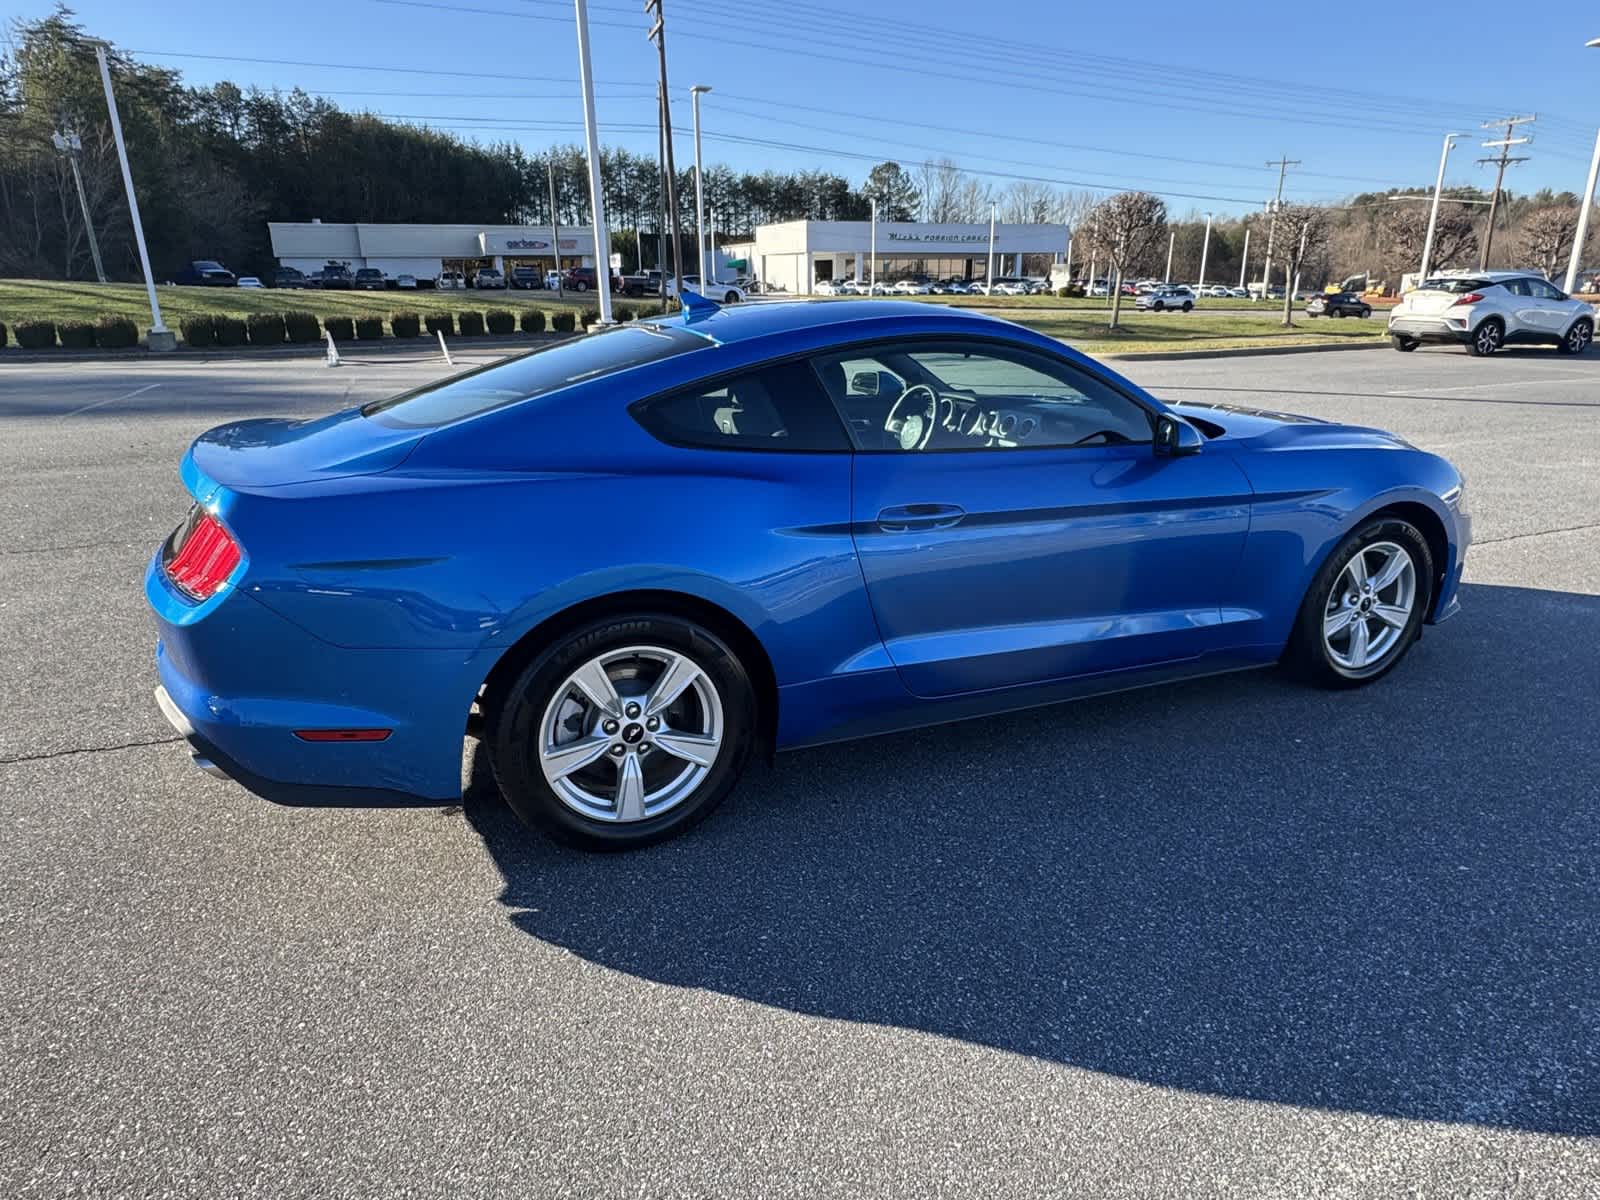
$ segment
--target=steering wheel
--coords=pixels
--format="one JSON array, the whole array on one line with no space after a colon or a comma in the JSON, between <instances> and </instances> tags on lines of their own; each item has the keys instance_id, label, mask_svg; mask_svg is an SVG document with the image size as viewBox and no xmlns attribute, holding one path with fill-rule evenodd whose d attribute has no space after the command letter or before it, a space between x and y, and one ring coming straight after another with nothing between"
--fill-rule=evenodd
<instances>
[{"instance_id":1,"label":"steering wheel","mask_svg":"<svg viewBox=\"0 0 1600 1200\"><path fill-rule=\"evenodd\" d=\"M883 429L895 439L902 450L920 450L926 448L933 434L938 404L937 396L929 386L916 384L903 391L889 411ZM925 397L921 413L913 411L915 405L908 405L909 398L919 393Z\"/></svg>"}]
</instances>

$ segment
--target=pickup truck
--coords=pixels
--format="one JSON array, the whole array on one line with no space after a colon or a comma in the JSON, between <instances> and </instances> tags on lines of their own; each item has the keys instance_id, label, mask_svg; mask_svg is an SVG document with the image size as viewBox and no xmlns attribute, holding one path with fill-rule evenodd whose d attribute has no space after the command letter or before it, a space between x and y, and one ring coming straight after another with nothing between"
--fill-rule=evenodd
<instances>
[{"instance_id":1,"label":"pickup truck","mask_svg":"<svg viewBox=\"0 0 1600 1200\"><path fill-rule=\"evenodd\" d=\"M663 288L663 273L658 270L649 270L623 276L621 290L627 296L661 295Z\"/></svg>"},{"instance_id":2,"label":"pickup truck","mask_svg":"<svg viewBox=\"0 0 1600 1200\"><path fill-rule=\"evenodd\" d=\"M237 285L236 275L214 260L193 260L175 274L172 279L175 284L197 286L230 287Z\"/></svg>"}]
</instances>

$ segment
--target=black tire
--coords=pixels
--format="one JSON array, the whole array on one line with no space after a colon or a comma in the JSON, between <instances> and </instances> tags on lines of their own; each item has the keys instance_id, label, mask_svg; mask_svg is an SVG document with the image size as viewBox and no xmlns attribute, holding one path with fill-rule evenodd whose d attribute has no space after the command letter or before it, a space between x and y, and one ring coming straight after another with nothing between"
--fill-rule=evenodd
<instances>
[{"instance_id":1,"label":"black tire","mask_svg":"<svg viewBox=\"0 0 1600 1200\"><path fill-rule=\"evenodd\" d=\"M1153 302L1152 307L1153 311L1159 312L1164 310L1163 302L1159 301Z\"/></svg>"},{"instance_id":2,"label":"black tire","mask_svg":"<svg viewBox=\"0 0 1600 1200\"><path fill-rule=\"evenodd\" d=\"M640 848L679 834L707 817L735 786L749 758L757 727L754 690L747 673L734 652L711 631L682 617L654 612L598 620L567 635L528 662L491 712L485 736L496 781L508 805L526 825L561 842L591 850L616 851ZM547 780L537 758L542 720L558 689L580 665L607 651L636 645L666 648L691 658L713 683L722 707L722 741L712 766L693 792L659 815L623 824L591 818L566 805Z\"/></svg>"},{"instance_id":3,"label":"black tire","mask_svg":"<svg viewBox=\"0 0 1600 1200\"><path fill-rule=\"evenodd\" d=\"M1588 318L1579 318L1567 332L1558 344L1559 352L1571 355L1579 355L1587 350L1593 339L1593 324Z\"/></svg>"},{"instance_id":4,"label":"black tire","mask_svg":"<svg viewBox=\"0 0 1600 1200\"><path fill-rule=\"evenodd\" d=\"M1417 639L1433 600L1434 570L1429 545L1417 527L1397 517L1380 516L1367 521L1346 537L1324 562L1309 586L1285 651L1283 662L1297 676L1325 688L1352 688L1373 682L1392 671ZM1334 589L1354 555L1378 542L1391 542L1403 548L1411 556L1415 580L1415 595L1409 619L1397 640L1378 661L1358 671L1334 661L1323 634L1323 623Z\"/></svg>"},{"instance_id":5,"label":"black tire","mask_svg":"<svg viewBox=\"0 0 1600 1200\"><path fill-rule=\"evenodd\" d=\"M1343 318L1345 315L1344 309L1337 307L1329 309L1329 316L1336 318Z\"/></svg>"},{"instance_id":6,"label":"black tire","mask_svg":"<svg viewBox=\"0 0 1600 1200\"><path fill-rule=\"evenodd\" d=\"M1410 352L1415 351L1420 343L1415 339L1399 334L1390 334L1390 340L1393 348L1401 352Z\"/></svg>"},{"instance_id":7,"label":"black tire","mask_svg":"<svg viewBox=\"0 0 1600 1200\"><path fill-rule=\"evenodd\" d=\"M1195 305L1190 301L1185 301L1182 305L1182 311L1186 313L1191 311Z\"/></svg>"},{"instance_id":8,"label":"black tire","mask_svg":"<svg viewBox=\"0 0 1600 1200\"><path fill-rule=\"evenodd\" d=\"M1499 318L1491 317L1481 322L1472 333L1471 339L1467 344L1467 351L1475 357L1489 357L1500 349L1504 341L1504 327Z\"/></svg>"},{"instance_id":9,"label":"black tire","mask_svg":"<svg viewBox=\"0 0 1600 1200\"><path fill-rule=\"evenodd\" d=\"M739 301L739 294L736 292L730 291L725 294L724 301L725 304L731 304Z\"/></svg>"},{"instance_id":10,"label":"black tire","mask_svg":"<svg viewBox=\"0 0 1600 1200\"><path fill-rule=\"evenodd\" d=\"M1367 306L1363 306L1359 312L1359 316L1363 319L1370 319L1373 310Z\"/></svg>"},{"instance_id":11,"label":"black tire","mask_svg":"<svg viewBox=\"0 0 1600 1200\"><path fill-rule=\"evenodd\" d=\"M578 280L573 285L573 290L580 293L588 291L588 285L582 280Z\"/></svg>"}]
</instances>

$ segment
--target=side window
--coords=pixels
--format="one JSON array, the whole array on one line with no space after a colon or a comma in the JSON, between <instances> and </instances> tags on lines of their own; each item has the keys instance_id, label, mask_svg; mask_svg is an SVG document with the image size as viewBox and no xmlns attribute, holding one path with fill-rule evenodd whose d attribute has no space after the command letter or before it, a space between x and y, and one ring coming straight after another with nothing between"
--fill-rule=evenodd
<instances>
[{"instance_id":1,"label":"side window","mask_svg":"<svg viewBox=\"0 0 1600 1200\"><path fill-rule=\"evenodd\" d=\"M765 367L651 398L633 406L634 417L653 435L667 444L705 448L792 452L849 450L848 441L836 415L806 363L794 362Z\"/></svg>"},{"instance_id":2,"label":"side window","mask_svg":"<svg viewBox=\"0 0 1600 1200\"><path fill-rule=\"evenodd\" d=\"M1530 280L1523 278L1504 280L1502 285L1511 294L1521 297L1529 297L1535 294L1530 290Z\"/></svg>"},{"instance_id":3,"label":"side window","mask_svg":"<svg viewBox=\"0 0 1600 1200\"><path fill-rule=\"evenodd\" d=\"M985 341L942 340L934 342L901 342L814 359L818 375L844 420L857 450L882 451L1004 450L1150 443L1152 424L1147 409L1086 371L1042 353ZM876 394L863 395L876 382Z\"/></svg>"},{"instance_id":4,"label":"side window","mask_svg":"<svg viewBox=\"0 0 1600 1200\"><path fill-rule=\"evenodd\" d=\"M1543 300L1557 300L1563 298L1564 294L1545 280L1530 278L1525 281L1531 297Z\"/></svg>"}]
</instances>

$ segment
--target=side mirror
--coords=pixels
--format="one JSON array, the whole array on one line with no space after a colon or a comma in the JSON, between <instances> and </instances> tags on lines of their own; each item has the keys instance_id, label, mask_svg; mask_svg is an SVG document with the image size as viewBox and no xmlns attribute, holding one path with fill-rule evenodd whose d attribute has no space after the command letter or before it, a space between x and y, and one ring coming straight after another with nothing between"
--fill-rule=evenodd
<instances>
[{"instance_id":1,"label":"side mirror","mask_svg":"<svg viewBox=\"0 0 1600 1200\"><path fill-rule=\"evenodd\" d=\"M1157 418L1153 448L1157 455L1177 457L1195 454L1201 451L1204 439L1196 428L1180 418L1169 414L1164 414Z\"/></svg>"},{"instance_id":2,"label":"side mirror","mask_svg":"<svg viewBox=\"0 0 1600 1200\"><path fill-rule=\"evenodd\" d=\"M860 396L876 396L880 393L879 375L878 371L858 371L851 376L849 387L849 394Z\"/></svg>"}]
</instances>

